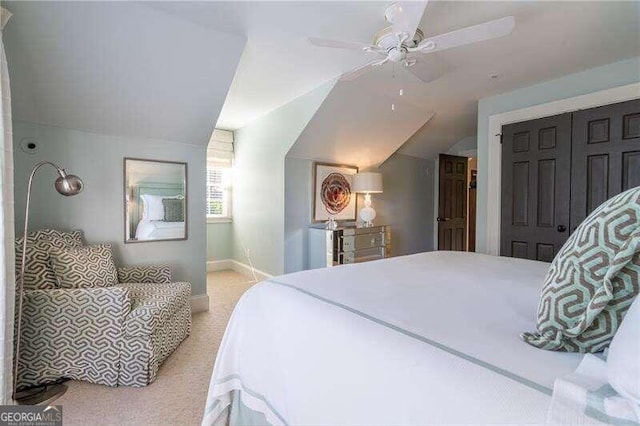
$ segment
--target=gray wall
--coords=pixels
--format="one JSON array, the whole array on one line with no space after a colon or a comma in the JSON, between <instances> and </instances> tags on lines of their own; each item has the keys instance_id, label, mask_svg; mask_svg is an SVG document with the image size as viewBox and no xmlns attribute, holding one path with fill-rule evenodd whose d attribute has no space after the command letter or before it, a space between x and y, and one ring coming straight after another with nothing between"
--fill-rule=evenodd
<instances>
[{"instance_id":1,"label":"gray wall","mask_svg":"<svg viewBox=\"0 0 640 426\"><path fill-rule=\"evenodd\" d=\"M43 168L35 178L29 229L48 227L63 229L83 229L88 243L112 242L117 264L148 264L167 263L173 266L174 279L191 282L193 295L206 294L206 244L205 201L205 177L206 147L153 140L123 138L16 121L14 125L14 140L17 147L21 139L28 137L38 140L40 147L37 154L26 154L18 148L14 152L15 176L16 234L22 235L23 215L28 176L34 164L43 160L51 161L84 179L85 191L76 197L64 198L54 190L53 185L56 175L52 168ZM123 177L123 156L188 162L188 240L131 244L124 244Z\"/></svg>"},{"instance_id":2,"label":"gray wall","mask_svg":"<svg viewBox=\"0 0 640 426\"><path fill-rule=\"evenodd\" d=\"M390 225L392 233L392 255L397 256L429 251L433 250L434 232L434 208L434 187L435 161L422 159L399 154L395 154L380 167L383 177L384 192L380 194L372 194L372 205L377 213L376 222ZM359 206L364 205L359 202Z\"/></svg>"},{"instance_id":3,"label":"gray wall","mask_svg":"<svg viewBox=\"0 0 640 426\"><path fill-rule=\"evenodd\" d=\"M433 224L434 179L435 161L395 154L378 169L383 173L384 193L372 195L372 205L378 213L374 223L390 225L392 232L391 244L393 256L404 255L433 250L434 231ZM288 157L285 161L285 273L308 269L308 230L312 217L312 174L313 161ZM363 207L363 197L359 195L358 208Z\"/></svg>"},{"instance_id":4,"label":"gray wall","mask_svg":"<svg viewBox=\"0 0 640 426\"><path fill-rule=\"evenodd\" d=\"M254 267L263 272L274 275L278 275L284 273L285 183L285 155L308 123L333 87L336 81L330 81L308 93L261 117L235 132L234 152L233 213L233 240L234 260L248 264L245 248L250 252Z\"/></svg>"},{"instance_id":5,"label":"gray wall","mask_svg":"<svg viewBox=\"0 0 640 426\"><path fill-rule=\"evenodd\" d=\"M569 75L560 78L488 98L481 99L478 108L478 181L477 204L477 243L476 248L478 252L486 252L487 196L488 189L487 170L488 135L489 116L496 114L554 101L573 97L640 81L640 58L636 57Z\"/></svg>"},{"instance_id":6,"label":"gray wall","mask_svg":"<svg viewBox=\"0 0 640 426\"><path fill-rule=\"evenodd\" d=\"M218 260L225 260L233 258L233 230L231 222L223 222L221 223L207 223L207 260L211 261Z\"/></svg>"}]
</instances>

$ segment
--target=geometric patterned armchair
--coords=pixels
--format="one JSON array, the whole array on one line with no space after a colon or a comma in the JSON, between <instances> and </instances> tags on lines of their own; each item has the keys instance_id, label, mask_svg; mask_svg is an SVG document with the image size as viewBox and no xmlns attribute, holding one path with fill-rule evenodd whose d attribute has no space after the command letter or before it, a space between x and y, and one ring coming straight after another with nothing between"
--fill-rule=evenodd
<instances>
[{"instance_id":1,"label":"geometric patterned armchair","mask_svg":"<svg viewBox=\"0 0 640 426\"><path fill-rule=\"evenodd\" d=\"M66 289L51 287L51 283L41 283L47 279L46 252L52 246L69 244L69 240L81 241L81 235L50 230L39 230L29 236L27 270L31 267L29 279L25 283L22 324L20 366L18 374L18 388L22 389L55 381L61 378L67 378L111 386L146 386L155 380L158 369L162 363L191 332L190 284L185 282L171 282L171 268L167 266L130 266L117 269L119 284L106 287ZM50 237L51 233L57 233L64 236L63 240ZM32 260L40 256L40 265ZM20 259L20 253L16 253L16 259Z\"/></svg>"}]
</instances>

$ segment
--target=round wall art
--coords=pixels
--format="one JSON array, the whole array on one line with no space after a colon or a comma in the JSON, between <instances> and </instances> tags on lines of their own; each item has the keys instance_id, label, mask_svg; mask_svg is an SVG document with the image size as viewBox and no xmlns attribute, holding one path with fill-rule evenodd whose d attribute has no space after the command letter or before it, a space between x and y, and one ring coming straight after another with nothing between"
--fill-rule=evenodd
<instances>
[{"instance_id":1,"label":"round wall art","mask_svg":"<svg viewBox=\"0 0 640 426\"><path fill-rule=\"evenodd\" d=\"M348 206L351 196L351 186L345 177L339 173L331 173L324 179L322 183L320 196L323 204L328 213L332 215L336 215L342 211Z\"/></svg>"},{"instance_id":2,"label":"round wall art","mask_svg":"<svg viewBox=\"0 0 640 426\"><path fill-rule=\"evenodd\" d=\"M314 168L315 175L314 184L314 215L313 220L317 222L322 221L326 221L332 218L338 221L356 221L356 195L353 191L353 177L358 171L357 167L318 163L315 163Z\"/></svg>"}]
</instances>

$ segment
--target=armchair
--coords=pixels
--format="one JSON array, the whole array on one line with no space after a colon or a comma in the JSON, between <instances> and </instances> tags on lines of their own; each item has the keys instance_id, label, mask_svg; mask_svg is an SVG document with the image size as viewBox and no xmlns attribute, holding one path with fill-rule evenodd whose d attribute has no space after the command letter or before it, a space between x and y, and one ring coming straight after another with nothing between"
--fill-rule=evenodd
<instances>
[{"instance_id":1,"label":"armchair","mask_svg":"<svg viewBox=\"0 0 640 426\"><path fill-rule=\"evenodd\" d=\"M191 332L190 284L185 282L171 282L171 268L167 266L130 266L118 269L118 284L110 287L71 289L25 289L23 310L21 363L18 372L18 388L26 388L64 378L68 378L111 386L146 386L154 381L159 367L162 363Z\"/></svg>"}]
</instances>

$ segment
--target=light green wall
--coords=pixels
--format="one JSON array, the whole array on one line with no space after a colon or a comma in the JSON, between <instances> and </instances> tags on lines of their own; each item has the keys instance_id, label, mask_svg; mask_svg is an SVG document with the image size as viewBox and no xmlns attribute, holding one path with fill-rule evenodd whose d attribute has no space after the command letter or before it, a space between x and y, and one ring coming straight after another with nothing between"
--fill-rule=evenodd
<instances>
[{"instance_id":1,"label":"light green wall","mask_svg":"<svg viewBox=\"0 0 640 426\"><path fill-rule=\"evenodd\" d=\"M231 259L233 256L233 230L232 223L228 222L222 223L207 223L207 259L210 261Z\"/></svg>"},{"instance_id":2,"label":"light green wall","mask_svg":"<svg viewBox=\"0 0 640 426\"><path fill-rule=\"evenodd\" d=\"M249 251L255 268L272 275L278 275L284 273L284 239L285 213L284 209L285 165L285 155L318 109L335 84L335 80L328 82L252 122L246 126L235 132L234 151L233 228L233 240L234 260L248 264L245 248Z\"/></svg>"},{"instance_id":3,"label":"light green wall","mask_svg":"<svg viewBox=\"0 0 640 426\"><path fill-rule=\"evenodd\" d=\"M487 198L488 186L487 175L488 131L489 117L493 115L545 103L573 97L611 88L638 82L640 81L640 58L636 57L565 76L560 78L510 92L480 100L478 108L478 181L477 204L477 251L486 252Z\"/></svg>"},{"instance_id":4,"label":"light green wall","mask_svg":"<svg viewBox=\"0 0 640 426\"><path fill-rule=\"evenodd\" d=\"M83 229L88 243L113 243L116 264L151 264L166 263L173 266L173 279L192 282L192 295L206 294L206 227L204 210L206 147L154 140L117 137L24 122L14 121L14 139L17 147L20 140L29 137L39 142L40 148L36 154L27 154L18 149L14 151L15 177L16 234L22 235L23 215L28 177L33 166L39 161L46 160L53 162L82 178L85 184L85 190L77 196L66 198L58 194L53 187L56 174L52 168L43 168L35 178L31 206L30 229L49 227L61 229ZM179 161L188 163L188 239L184 241L172 241L124 244L123 177L123 157Z\"/></svg>"}]
</instances>

